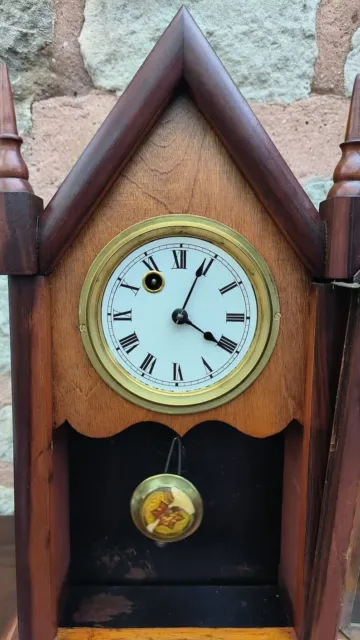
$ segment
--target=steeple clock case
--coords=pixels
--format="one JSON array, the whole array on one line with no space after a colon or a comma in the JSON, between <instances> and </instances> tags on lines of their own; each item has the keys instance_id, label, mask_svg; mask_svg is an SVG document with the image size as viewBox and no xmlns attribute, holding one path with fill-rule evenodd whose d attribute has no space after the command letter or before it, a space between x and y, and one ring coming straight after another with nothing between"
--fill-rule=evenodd
<instances>
[{"instance_id":1,"label":"steeple clock case","mask_svg":"<svg viewBox=\"0 0 360 640\"><path fill-rule=\"evenodd\" d=\"M33 194L21 155L6 68L1 68L0 201L0 267L9 278L14 417L18 619L20 640L187 639L309 640L312 571L350 295L348 287L334 286L334 280L351 280L355 267L340 253L353 242L351 234L341 243L335 205L328 206L325 224L186 10L180 10L47 207ZM326 224L333 234L330 254L326 249Z\"/></svg>"}]
</instances>

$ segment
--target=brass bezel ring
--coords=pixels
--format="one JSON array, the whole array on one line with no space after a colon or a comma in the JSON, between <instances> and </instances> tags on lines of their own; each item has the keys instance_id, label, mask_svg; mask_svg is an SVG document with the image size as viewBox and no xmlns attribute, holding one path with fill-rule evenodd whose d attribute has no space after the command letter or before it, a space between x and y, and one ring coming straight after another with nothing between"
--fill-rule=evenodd
<instances>
[{"instance_id":1,"label":"brass bezel ring","mask_svg":"<svg viewBox=\"0 0 360 640\"><path fill-rule=\"evenodd\" d=\"M279 300L275 283L267 264L253 246L239 234L224 224L198 216L187 214L174 214L149 219L134 225L119 234L102 249L89 269L81 291L79 307L80 334L87 354L97 372L112 389L127 400L147 409L166 414L188 414L215 408L231 400L250 386L263 370L273 352L279 331L280 317ZM132 376L114 358L106 341L101 324L101 302L106 285L115 268L128 254L149 241L172 236L193 237L208 241L229 253L247 273L256 295L258 318L256 332L251 346L237 367L221 380L203 389L192 391L170 391L157 389L144 384Z\"/></svg>"}]
</instances>

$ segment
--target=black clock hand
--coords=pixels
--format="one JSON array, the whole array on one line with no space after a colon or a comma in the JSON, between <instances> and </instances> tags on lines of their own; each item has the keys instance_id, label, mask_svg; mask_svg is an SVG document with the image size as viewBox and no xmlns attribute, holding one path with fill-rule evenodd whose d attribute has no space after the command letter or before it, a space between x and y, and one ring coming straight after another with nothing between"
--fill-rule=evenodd
<instances>
[{"instance_id":1,"label":"black clock hand","mask_svg":"<svg viewBox=\"0 0 360 640\"><path fill-rule=\"evenodd\" d=\"M219 344L219 343L211 332L207 331L205 332L202 330L188 319L188 314L186 310L177 308L172 314L172 319L175 324L187 324L191 326L203 334L205 340L215 342L213 343Z\"/></svg>"},{"instance_id":2,"label":"black clock hand","mask_svg":"<svg viewBox=\"0 0 360 640\"><path fill-rule=\"evenodd\" d=\"M188 319L186 319L185 318L184 323L191 326L203 334L205 340L215 342L217 345L218 343L218 342L212 333L208 331L205 332L202 330Z\"/></svg>"},{"instance_id":3,"label":"black clock hand","mask_svg":"<svg viewBox=\"0 0 360 640\"><path fill-rule=\"evenodd\" d=\"M203 270L206 259L204 259L204 260L200 266L197 270L195 274L195 278L194 282L193 282L188 294L182 307L183 310L185 310L187 304L193 291L199 277L203 275Z\"/></svg>"}]
</instances>

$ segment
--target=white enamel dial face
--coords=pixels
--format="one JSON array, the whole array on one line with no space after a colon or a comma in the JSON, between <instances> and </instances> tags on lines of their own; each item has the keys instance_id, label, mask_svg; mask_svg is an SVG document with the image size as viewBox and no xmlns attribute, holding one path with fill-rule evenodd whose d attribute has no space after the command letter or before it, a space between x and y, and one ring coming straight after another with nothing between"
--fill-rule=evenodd
<instances>
[{"instance_id":1,"label":"white enamel dial face","mask_svg":"<svg viewBox=\"0 0 360 640\"><path fill-rule=\"evenodd\" d=\"M251 346L257 327L257 302L253 287L245 271L232 256L219 247L207 241L190 237L168 237L148 242L132 252L118 264L108 281L103 294L101 309L101 321L104 337L115 361L132 376L145 385L156 389L179 393L204 389L218 382L227 376L239 365ZM164 287L156 293L147 291L143 284L144 275L150 270L160 271L164 281ZM177 316L177 321L187 319L188 323L179 324L173 321L173 311L183 309L187 312ZM195 281L192 292L186 303L187 297Z\"/></svg>"}]
</instances>

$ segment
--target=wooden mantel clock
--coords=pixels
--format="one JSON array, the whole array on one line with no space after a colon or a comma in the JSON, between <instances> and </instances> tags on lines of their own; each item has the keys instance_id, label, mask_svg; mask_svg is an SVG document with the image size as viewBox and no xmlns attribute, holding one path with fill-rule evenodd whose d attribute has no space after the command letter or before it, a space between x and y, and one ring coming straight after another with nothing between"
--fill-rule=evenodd
<instances>
[{"instance_id":1,"label":"wooden mantel clock","mask_svg":"<svg viewBox=\"0 0 360 640\"><path fill-rule=\"evenodd\" d=\"M20 640L230 639L283 640L331 640L335 638L315 635L316 586L313 572L324 484L341 362L354 275L360 266L356 250L358 183L352 173L351 150L360 134L355 94L341 175L319 215L188 13L181 9L47 207L33 194L21 156L7 72L1 68L0 149L0 268L9 278L14 418L18 618Z\"/></svg>"}]
</instances>

